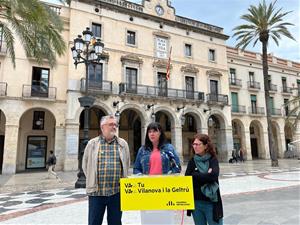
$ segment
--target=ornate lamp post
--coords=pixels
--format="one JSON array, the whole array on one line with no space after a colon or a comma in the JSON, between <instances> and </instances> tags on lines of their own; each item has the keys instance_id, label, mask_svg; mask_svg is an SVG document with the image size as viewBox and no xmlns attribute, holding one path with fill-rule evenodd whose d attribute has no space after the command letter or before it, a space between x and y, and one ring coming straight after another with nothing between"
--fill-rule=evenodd
<instances>
[{"instance_id":1,"label":"ornate lamp post","mask_svg":"<svg viewBox=\"0 0 300 225\"><path fill-rule=\"evenodd\" d=\"M71 49L75 67L77 70L77 65L83 63L85 66L85 96L78 98L81 107L84 107L84 121L83 140L79 147L78 162L78 167L79 171L77 175L78 178L75 184L75 188L84 188L86 185L86 179L82 169L82 161L84 150L88 142L89 138L88 132L89 128L89 108L94 104L95 98L88 95L89 79L88 73L89 65L95 65L100 63L103 58L102 54L103 52L104 44L99 40L101 39L96 40L93 36L93 34L88 27L82 32L83 36L79 35L74 40L74 45Z\"/></svg>"}]
</instances>

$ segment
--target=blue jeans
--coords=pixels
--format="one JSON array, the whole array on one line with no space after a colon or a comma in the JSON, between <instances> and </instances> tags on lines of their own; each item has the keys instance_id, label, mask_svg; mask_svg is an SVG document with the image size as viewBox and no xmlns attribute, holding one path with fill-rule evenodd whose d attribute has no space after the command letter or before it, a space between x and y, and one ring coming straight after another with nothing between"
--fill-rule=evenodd
<instances>
[{"instance_id":1,"label":"blue jeans","mask_svg":"<svg viewBox=\"0 0 300 225\"><path fill-rule=\"evenodd\" d=\"M194 220L195 225L208 225L206 224L213 225L223 225L223 219L220 219L218 223L213 220L213 203L211 202L203 201L199 200L195 200L195 210L192 211L192 215Z\"/></svg>"},{"instance_id":2,"label":"blue jeans","mask_svg":"<svg viewBox=\"0 0 300 225\"><path fill-rule=\"evenodd\" d=\"M107 207L107 221L108 225L122 225L121 219L122 215L122 213L120 209L120 193L110 196L89 196L88 200L89 206L88 221L88 225L101 225L102 223L106 207Z\"/></svg>"}]
</instances>

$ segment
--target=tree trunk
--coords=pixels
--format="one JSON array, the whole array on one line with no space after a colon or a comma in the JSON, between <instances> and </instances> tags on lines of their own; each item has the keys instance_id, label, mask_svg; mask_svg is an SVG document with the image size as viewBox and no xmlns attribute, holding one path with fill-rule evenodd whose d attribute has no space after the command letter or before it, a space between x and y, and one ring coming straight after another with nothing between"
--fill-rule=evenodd
<instances>
[{"instance_id":1,"label":"tree trunk","mask_svg":"<svg viewBox=\"0 0 300 225\"><path fill-rule=\"evenodd\" d=\"M265 96L266 108L267 116L268 136L269 150L271 161L271 166L273 167L277 167L279 166L277 156L276 145L275 147L273 132L272 127L271 112L270 97L269 90L269 86L268 79L269 81L268 72L268 68L267 49L267 41L262 41L262 56L263 72L264 80Z\"/></svg>"}]
</instances>

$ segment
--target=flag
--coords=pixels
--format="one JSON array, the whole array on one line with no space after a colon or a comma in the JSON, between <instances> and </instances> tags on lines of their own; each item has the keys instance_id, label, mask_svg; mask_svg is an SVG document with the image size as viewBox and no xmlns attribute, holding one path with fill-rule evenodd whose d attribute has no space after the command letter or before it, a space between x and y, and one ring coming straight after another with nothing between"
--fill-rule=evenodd
<instances>
[{"instance_id":1,"label":"flag","mask_svg":"<svg viewBox=\"0 0 300 225\"><path fill-rule=\"evenodd\" d=\"M167 66L166 78L167 82L170 78L170 67L171 59L172 45L170 48L170 52Z\"/></svg>"}]
</instances>

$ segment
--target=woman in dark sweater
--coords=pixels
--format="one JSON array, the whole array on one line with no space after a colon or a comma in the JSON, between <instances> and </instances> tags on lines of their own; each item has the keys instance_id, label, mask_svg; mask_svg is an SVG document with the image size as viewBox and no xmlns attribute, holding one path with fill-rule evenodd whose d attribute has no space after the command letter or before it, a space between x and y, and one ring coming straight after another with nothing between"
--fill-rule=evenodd
<instances>
[{"instance_id":1,"label":"woman in dark sweater","mask_svg":"<svg viewBox=\"0 0 300 225\"><path fill-rule=\"evenodd\" d=\"M218 178L219 174L219 166L214 147L208 135L202 134L195 134L192 144L195 154L193 158L189 162L185 174L187 176L192 176L193 180L193 184L195 205L195 210L188 211L188 215L192 213L195 225L223 225L223 211L222 202L220 194Z\"/></svg>"}]
</instances>

